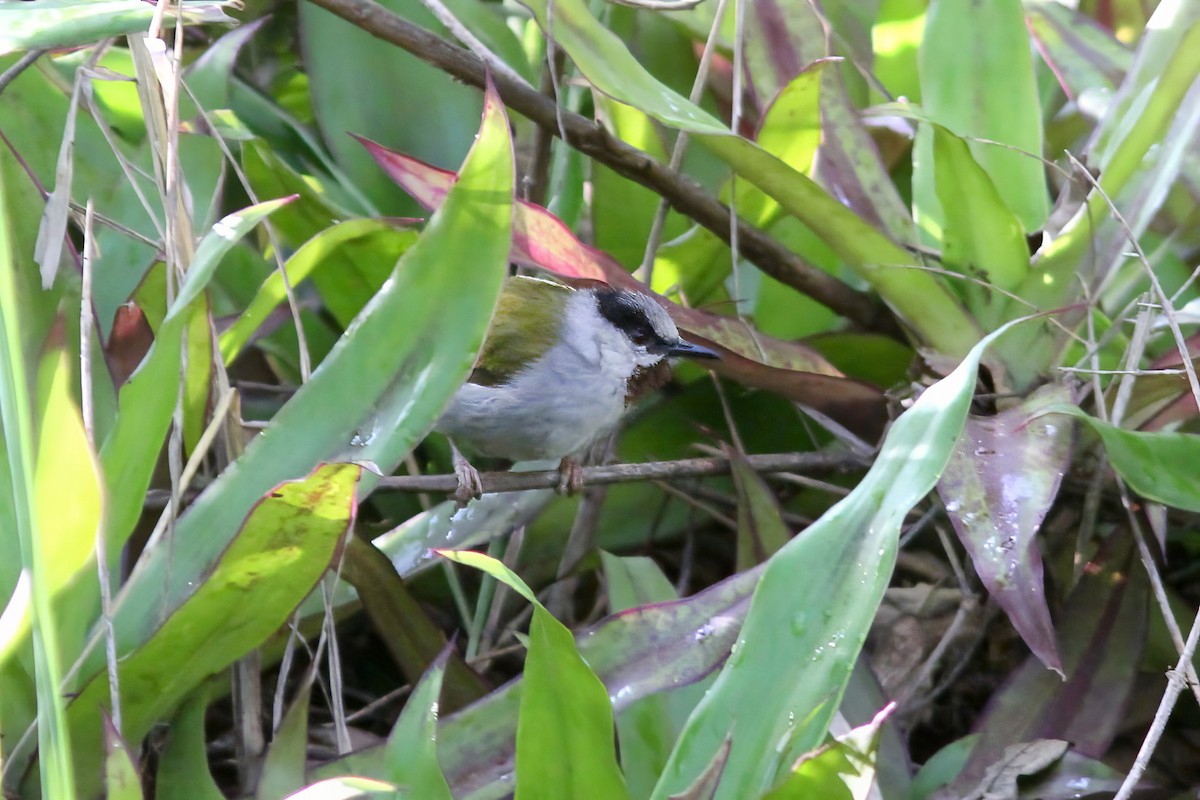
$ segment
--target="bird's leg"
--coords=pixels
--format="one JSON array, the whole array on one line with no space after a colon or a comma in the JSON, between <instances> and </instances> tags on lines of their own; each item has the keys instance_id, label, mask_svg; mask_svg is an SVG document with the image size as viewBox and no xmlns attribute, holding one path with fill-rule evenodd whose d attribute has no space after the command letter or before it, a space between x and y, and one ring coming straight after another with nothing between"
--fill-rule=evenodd
<instances>
[{"instance_id":1,"label":"bird's leg","mask_svg":"<svg viewBox=\"0 0 1200 800\"><path fill-rule=\"evenodd\" d=\"M459 507L465 507L471 499L479 499L483 493L482 483L478 472L452 441L450 441L452 460L455 473L458 480L458 486L454 496Z\"/></svg>"},{"instance_id":2,"label":"bird's leg","mask_svg":"<svg viewBox=\"0 0 1200 800\"><path fill-rule=\"evenodd\" d=\"M583 474L582 467L578 460L571 456L566 456L561 459L559 467L560 480L556 490L561 494L570 496L578 492L583 487Z\"/></svg>"}]
</instances>

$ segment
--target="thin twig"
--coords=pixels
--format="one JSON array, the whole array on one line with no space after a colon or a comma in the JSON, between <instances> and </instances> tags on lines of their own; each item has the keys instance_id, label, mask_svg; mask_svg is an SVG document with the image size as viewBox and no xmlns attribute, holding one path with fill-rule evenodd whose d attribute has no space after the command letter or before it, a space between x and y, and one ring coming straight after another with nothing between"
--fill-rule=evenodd
<instances>
[{"instance_id":1,"label":"thin twig","mask_svg":"<svg viewBox=\"0 0 1200 800\"><path fill-rule=\"evenodd\" d=\"M650 480L669 480L678 478L722 475L730 473L730 464L725 458L694 458L680 460L582 467L582 485L587 486ZM870 460L853 453L784 453L749 455L744 457L757 472L836 471L847 470L867 466ZM556 488L562 479L558 470L530 472L491 472L479 474L484 493L494 493ZM414 476L395 476L381 479L377 489L404 492L453 493L458 487L457 475L451 474Z\"/></svg>"},{"instance_id":2,"label":"thin twig","mask_svg":"<svg viewBox=\"0 0 1200 800\"><path fill-rule=\"evenodd\" d=\"M1167 672L1168 683L1153 720L1131 768L1113 800L1128 800L1143 775L1156 748L1180 694L1188 684L1187 675L1192 669L1191 664L1200 639L1200 611L1198 611L1180 654L1176 667ZM1101 196L1128 239L1149 280L1152 290L1160 299L1167 322L1182 359L1191 393L1196 402L1200 404L1200 382L1190 359L1186 341L1180 329L1171 298L1164 289L1127 222L1110 198L1091 174L1074 156L1067 153L1073 164L1081 170L1096 192ZM1146 568L1153 581L1158 572L1146 563ZM1098 404L1103 406L1103 398L1097 398ZM1169 607L1164 613L1171 614Z\"/></svg>"},{"instance_id":3,"label":"thin twig","mask_svg":"<svg viewBox=\"0 0 1200 800\"><path fill-rule=\"evenodd\" d=\"M719 0L714 15L714 21L700 58L689 99L693 103L698 103L706 83L722 20L724 16L727 0ZM640 273L641 280L648 286L653 286L653 270L657 252L659 248L669 206L664 197L659 204L648 236ZM670 156L668 168L672 173L679 173L686 151L689 137L685 131L679 131ZM619 2L628 2L628 0L615 0Z\"/></svg>"},{"instance_id":4,"label":"thin twig","mask_svg":"<svg viewBox=\"0 0 1200 800\"><path fill-rule=\"evenodd\" d=\"M610 135L601 125L567 110L532 87L511 82L497 73L493 80L505 104L537 124L553 131L575 148L623 176L665 197L678 212L692 219L727 243L731 240L730 210L695 180L672 173L668 166ZM888 317L868 294L858 291L804 261L777 240L740 218L736 226L741 254L769 275L866 328L888 327ZM311 0L316 4L383 40L393 43L433 66L470 85L482 88L485 82L485 63L473 54L397 16L373 0Z\"/></svg>"},{"instance_id":5,"label":"thin twig","mask_svg":"<svg viewBox=\"0 0 1200 800\"><path fill-rule=\"evenodd\" d=\"M13 81L30 66L42 55L49 51L45 49L35 49L27 52L14 64L6 70L0 76L0 93L2 93L7 87Z\"/></svg>"}]
</instances>

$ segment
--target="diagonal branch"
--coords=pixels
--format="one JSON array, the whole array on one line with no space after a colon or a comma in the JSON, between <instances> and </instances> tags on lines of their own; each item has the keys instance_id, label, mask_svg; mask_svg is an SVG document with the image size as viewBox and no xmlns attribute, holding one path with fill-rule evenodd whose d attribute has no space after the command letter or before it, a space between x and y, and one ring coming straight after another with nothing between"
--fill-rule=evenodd
<instances>
[{"instance_id":1,"label":"diagonal branch","mask_svg":"<svg viewBox=\"0 0 1200 800\"><path fill-rule=\"evenodd\" d=\"M731 240L730 210L695 180L675 172L645 153L611 136L601 125L557 105L555 101L524 82L514 80L493 70L493 80L505 104L553 135L564 135L568 144L625 177L647 187L667 200L675 210L697 222L727 243ZM778 241L744 220L737 219L737 234L741 254L769 275L808 296L863 327L893 331L896 326L883 308L869 297L801 259ZM488 73L484 62L473 53L397 16L373 0L309 0L380 39L396 45L433 66L470 85L483 88Z\"/></svg>"}]
</instances>

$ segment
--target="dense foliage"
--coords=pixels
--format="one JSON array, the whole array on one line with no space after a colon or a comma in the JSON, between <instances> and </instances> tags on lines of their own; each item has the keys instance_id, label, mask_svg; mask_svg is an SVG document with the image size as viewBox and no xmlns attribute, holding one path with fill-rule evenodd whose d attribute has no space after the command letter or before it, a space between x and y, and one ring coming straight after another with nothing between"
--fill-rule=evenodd
<instances>
[{"instance_id":1,"label":"dense foliage","mask_svg":"<svg viewBox=\"0 0 1200 800\"><path fill-rule=\"evenodd\" d=\"M1196 734L1200 480L1198 430L1200 1L798 0L611 5L580 0L187 0L151 5L135 0L0 0L0 696L0 760L6 797L79 797L748 798L1192 797L1199 782ZM663 390L638 401L573 496L555 494L554 464L521 464L522 476L485 475L485 497L456 509L449 446L429 429L479 353L504 276L515 269L582 286L594 280L655 294L687 337L722 354L711 370L683 363Z\"/></svg>"}]
</instances>

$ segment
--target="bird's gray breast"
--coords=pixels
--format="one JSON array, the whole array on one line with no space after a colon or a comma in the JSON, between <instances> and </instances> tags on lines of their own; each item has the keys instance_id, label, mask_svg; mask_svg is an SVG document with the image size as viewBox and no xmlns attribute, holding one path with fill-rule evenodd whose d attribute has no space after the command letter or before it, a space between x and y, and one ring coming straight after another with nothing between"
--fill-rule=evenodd
<instances>
[{"instance_id":1,"label":"bird's gray breast","mask_svg":"<svg viewBox=\"0 0 1200 800\"><path fill-rule=\"evenodd\" d=\"M573 330L536 361L518 373L508 384L491 387L468 384L458 391L436 427L461 446L480 455L518 460L551 459L576 454L616 426L624 410L627 382L637 365L629 340L609 325Z\"/></svg>"}]
</instances>

